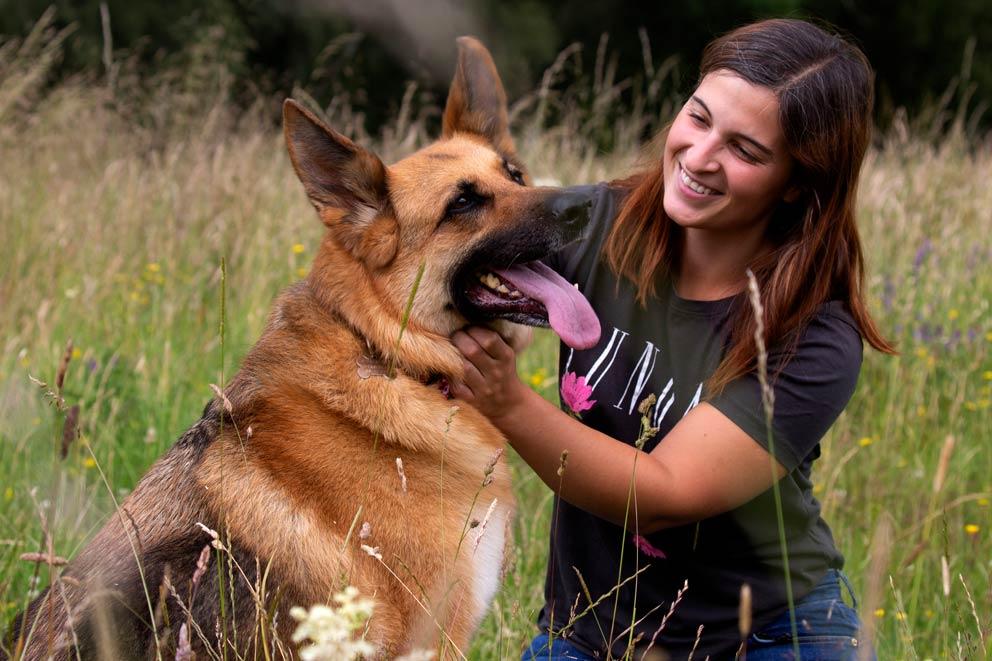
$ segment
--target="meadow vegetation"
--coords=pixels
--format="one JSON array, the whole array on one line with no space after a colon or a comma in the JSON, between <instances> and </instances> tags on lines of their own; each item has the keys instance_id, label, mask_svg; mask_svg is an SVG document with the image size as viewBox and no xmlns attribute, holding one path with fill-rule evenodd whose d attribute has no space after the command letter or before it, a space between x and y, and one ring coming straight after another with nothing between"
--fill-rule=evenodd
<instances>
[{"instance_id":1,"label":"meadow vegetation","mask_svg":"<svg viewBox=\"0 0 992 661\"><path fill-rule=\"evenodd\" d=\"M64 37L41 23L32 37L0 43L0 632L58 569L49 562L23 560L25 553L70 557L96 530L153 461L198 417L215 384L226 382L261 331L275 294L305 273L323 232L289 164L280 129L269 120L276 100L262 99L256 108L237 108L227 100L224 71L210 66L209 44L193 45L188 68L145 75L121 61L112 80L96 73L48 87L44 83ZM814 477L819 496L883 659L978 659L992 652L992 190L992 153L988 139L968 130L967 111L937 107L925 117L901 120L877 139L866 163L858 210L867 254L871 310L902 353L894 358L868 351L855 397L825 439ZM642 154L642 137L662 125L676 106L663 64L646 73L635 97L645 100L617 118L616 95L629 81L615 81L600 61L591 88L556 88L555 75L574 55L566 51L534 92L514 102L512 115L519 152L535 176L571 184L623 176ZM520 508L511 568L469 657L517 659L542 601L551 493L515 456L512 463ZM412 86L393 122L371 137L347 104L324 109L329 125L373 147L388 163L428 142L439 109L420 102ZM555 338L543 333L518 363L523 378L549 399L557 398ZM66 354L61 407L49 395ZM221 260L226 262L224 337L221 328ZM76 428L63 436L70 415Z\"/></svg>"}]
</instances>

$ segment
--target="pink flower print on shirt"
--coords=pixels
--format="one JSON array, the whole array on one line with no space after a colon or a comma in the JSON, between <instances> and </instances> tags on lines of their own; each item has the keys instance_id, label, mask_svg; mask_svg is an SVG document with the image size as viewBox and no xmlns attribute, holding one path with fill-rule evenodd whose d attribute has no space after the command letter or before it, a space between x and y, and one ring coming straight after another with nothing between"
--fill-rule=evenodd
<instances>
[{"instance_id":1,"label":"pink flower print on shirt","mask_svg":"<svg viewBox=\"0 0 992 661\"><path fill-rule=\"evenodd\" d=\"M633 542L634 544L640 552L650 557L664 559L667 557L664 552L653 545L644 537L640 535L633 535Z\"/></svg>"},{"instance_id":2,"label":"pink flower print on shirt","mask_svg":"<svg viewBox=\"0 0 992 661\"><path fill-rule=\"evenodd\" d=\"M567 372L564 376L561 385L560 391L562 400L565 404L577 418L582 411L591 409L597 401L588 399L592 393L592 388L586 384L585 377L577 376L575 372Z\"/></svg>"}]
</instances>

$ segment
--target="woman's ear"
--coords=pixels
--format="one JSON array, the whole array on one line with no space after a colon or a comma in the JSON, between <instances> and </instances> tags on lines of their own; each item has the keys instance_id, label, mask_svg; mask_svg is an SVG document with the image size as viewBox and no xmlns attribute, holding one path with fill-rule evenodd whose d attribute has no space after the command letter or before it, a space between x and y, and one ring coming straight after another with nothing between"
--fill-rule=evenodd
<instances>
[{"instance_id":1,"label":"woman's ear","mask_svg":"<svg viewBox=\"0 0 992 661\"><path fill-rule=\"evenodd\" d=\"M783 201L788 204L792 204L798 201L807 190L804 186L796 184L788 187L782 197Z\"/></svg>"}]
</instances>

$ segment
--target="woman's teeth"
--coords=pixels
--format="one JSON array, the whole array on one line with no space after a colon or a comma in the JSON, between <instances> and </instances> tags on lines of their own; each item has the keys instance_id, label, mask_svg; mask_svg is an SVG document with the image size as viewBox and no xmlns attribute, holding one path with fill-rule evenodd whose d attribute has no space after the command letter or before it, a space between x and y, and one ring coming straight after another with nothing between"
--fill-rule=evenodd
<instances>
[{"instance_id":1,"label":"woman's teeth","mask_svg":"<svg viewBox=\"0 0 992 661\"><path fill-rule=\"evenodd\" d=\"M705 195L715 195L719 194L717 191L704 186L688 176L688 175L680 165L679 170L679 175L682 182L689 188L695 192Z\"/></svg>"}]
</instances>

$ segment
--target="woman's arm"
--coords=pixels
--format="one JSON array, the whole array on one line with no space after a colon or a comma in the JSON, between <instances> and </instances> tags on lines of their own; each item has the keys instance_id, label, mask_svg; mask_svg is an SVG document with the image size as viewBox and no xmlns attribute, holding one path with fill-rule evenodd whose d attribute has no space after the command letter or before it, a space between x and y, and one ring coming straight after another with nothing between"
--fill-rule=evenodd
<instances>
[{"instance_id":1,"label":"woman's arm","mask_svg":"<svg viewBox=\"0 0 992 661\"><path fill-rule=\"evenodd\" d=\"M590 428L556 408L527 387L517 376L514 352L497 333L479 326L455 333L451 339L465 357L466 383L453 386L453 394L480 409L507 437L510 443L546 484L569 503L616 524L634 528L634 501L637 505L637 530L645 533L706 518L740 506L771 487L774 480L786 475L785 468L773 461L769 453L717 409L704 402L689 412L649 454ZM636 467L636 490L627 516L631 479ZM563 477L557 475L563 450L569 453Z\"/></svg>"}]
</instances>

